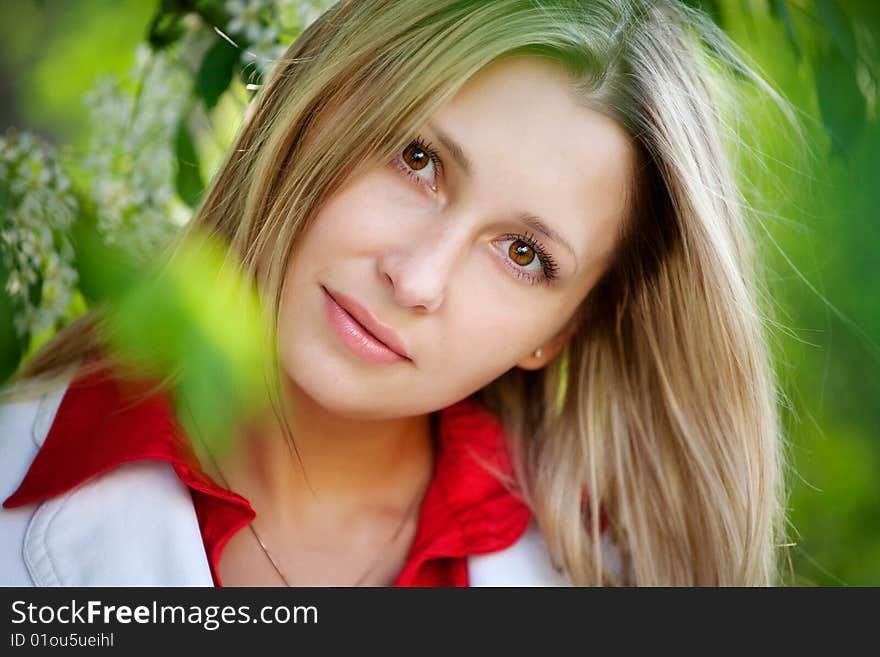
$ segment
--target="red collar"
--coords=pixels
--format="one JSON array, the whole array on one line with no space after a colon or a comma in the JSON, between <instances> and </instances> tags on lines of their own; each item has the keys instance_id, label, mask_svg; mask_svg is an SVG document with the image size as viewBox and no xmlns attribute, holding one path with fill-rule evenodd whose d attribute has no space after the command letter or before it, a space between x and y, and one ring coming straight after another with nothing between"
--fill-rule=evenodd
<instances>
[{"instance_id":1,"label":"red collar","mask_svg":"<svg viewBox=\"0 0 880 657\"><path fill-rule=\"evenodd\" d=\"M8 509L60 495L89 479L122 464L143 459L155 459L170 462L180 480L190 488L214 582L222 586L215 570L221 553L229 538L256 516L247 499L220 486L202 471L188 438L177 421L169 397L160 392L132 404L132 395L149 390L148 384L123 382L100 372L74 379L68 386L46 439L17 490L2 503ZM473 457L489 462L506 474L512 472L500 421L470 397L439 411L438 446L434 475L421 505L417 531L408 559L395 581L394 586L467 586L467 555L493 552L510 546L523 534L531 519L529 508Z\"/></svg>"}]
</instances>

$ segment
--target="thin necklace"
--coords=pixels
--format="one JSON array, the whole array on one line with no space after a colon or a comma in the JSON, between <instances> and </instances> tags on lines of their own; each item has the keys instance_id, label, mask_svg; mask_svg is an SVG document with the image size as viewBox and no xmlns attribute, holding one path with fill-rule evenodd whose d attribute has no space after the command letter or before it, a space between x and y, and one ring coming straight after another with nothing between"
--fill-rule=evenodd
<instances>
[{"instance_id":1,"label":"thin necklace","mask_svg":"<svg viewBox=\"0 0 880 657\"><path fill-rule=\"evenodd\" d=\"M380 562L386 547L394 542L398 537L421 497L423 491L418 490L416 495L410 503L404 513L401 521L389 540L384 544L377 557L369 566L367 570L357 579L353 586L360 586ZM248 527L258 542L262 550L287 588L291 586L278 564L257 532L252 521L248 523ZM224 485L228 490L233 491L228 483L212 453L202 440L203 446L212 462Z\"/></svg>"}]
</instances>

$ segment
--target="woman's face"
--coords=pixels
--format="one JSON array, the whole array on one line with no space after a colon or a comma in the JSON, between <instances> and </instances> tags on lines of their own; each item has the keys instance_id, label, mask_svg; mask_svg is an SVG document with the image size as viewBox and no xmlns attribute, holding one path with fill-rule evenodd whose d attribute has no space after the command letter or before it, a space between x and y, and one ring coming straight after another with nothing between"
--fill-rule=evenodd
<instances>
[{"instance_id":1,"label":"woman's face","mask_svg":"<svg viewBox=\"0 0 880 657\"><path fill-rule=\"evenodd\" d=\"M324 407L350 417L373 419L409 416L435 411L465 397L514 367L540 368L559 353L574 326L573 313L608 266L624 216L635 155L628 136L616 122L576 103L566 73L551 62L529 57L515 57L493 63L472 77L393 160L358 177L329 199L299 242L285 280L280 312L279 353L285 371L295 385ZM410 358L396 356L373 343L363 352L352 344L371 342L332 299L356 315L365 311L394 333Z\"/></svg>"}]
</instances>

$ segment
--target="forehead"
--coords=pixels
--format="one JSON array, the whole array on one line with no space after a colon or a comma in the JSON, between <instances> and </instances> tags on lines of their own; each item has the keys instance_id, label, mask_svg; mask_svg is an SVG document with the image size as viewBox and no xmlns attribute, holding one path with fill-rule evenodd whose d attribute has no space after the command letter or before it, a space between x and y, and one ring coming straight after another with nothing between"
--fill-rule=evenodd
<instances>
[{"instance_id":1,"label":"forehead","mask_svg":"<svg viewBox=\"0 0 880 657\"><path fill-rule=\"evenodd\" d=\"M571 79L566 71L552 61L530 56L515 56L496 61L474 74L431 121L459 142L471 161L473 190L494 205L512 213L527 211L538 216L563 235L575 250L579 276L601 268L613 249L625 214L636 151L627 132L616 121L589 107L576 97Z\"/></svg>"}]
</instances>

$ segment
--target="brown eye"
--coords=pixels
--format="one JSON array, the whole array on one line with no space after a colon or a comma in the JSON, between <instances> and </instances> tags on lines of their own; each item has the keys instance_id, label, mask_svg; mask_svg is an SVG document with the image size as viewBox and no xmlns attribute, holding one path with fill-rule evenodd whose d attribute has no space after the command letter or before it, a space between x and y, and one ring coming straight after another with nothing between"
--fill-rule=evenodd
<instances>
[{"instance_id":1,"label":"brown eye","mask_svg":"<svg viewBox=\"0 0 880 657\"><path fill-rule=\"evenodd\" d=\"M427 152L417 144L413 142L404 150L402 156L406 164L416 171L422 170L429 163L431 158Z\"/></svg>"},{"instance_id":2,"label":"brown eye","mask_svg":"<svg viewBox=\"0 0 880 657\"><path fill-rule=\"evenodd\" d=\"M508 250L508 253L515 263L524 266L528 265L535 259L535 253L531 246L520 240L514 240Z\"/></svg>"},{"instance_id":3,"label":"brown eye","mask_svg":"<svg viewBox=\"0 0 880 657\"><path fill-rule=\"evenodd\" d=\"M502 242L510 242L503 259L505 264L516 276L527 280L530 284L539 283L550 283L557 278L559 268L552 257L541 244L533 236L513 234L503 236Z\"/></svg>"}]
</instances>

